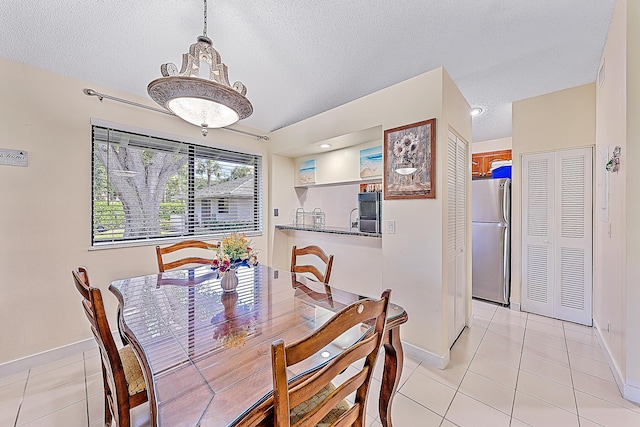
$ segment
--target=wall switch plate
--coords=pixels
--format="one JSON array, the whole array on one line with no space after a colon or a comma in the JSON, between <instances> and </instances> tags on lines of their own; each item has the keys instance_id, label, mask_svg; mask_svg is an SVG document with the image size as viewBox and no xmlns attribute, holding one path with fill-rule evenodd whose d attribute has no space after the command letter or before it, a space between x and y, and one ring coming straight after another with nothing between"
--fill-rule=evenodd
<instances>
[{"instance_id":1,"label":"wall switch plate","mask_svg":"<svg viewBox=\"0 0 640 427\"><path fill-rule=\"evenodd\" d=\"M274 208L274 217L280 216L279 215L279 210L278 208Z\"/></svg>"},{"instance_id":2,"label":"wall switch plate","mask_svg":"<svg viewBox=\"0 0 640 427\"><path fill-rule=\"evenodd\" d=\"M395 220L388 220L386 221L387 229L387 234L395 234Z\"/></svg>"}]
</instances>

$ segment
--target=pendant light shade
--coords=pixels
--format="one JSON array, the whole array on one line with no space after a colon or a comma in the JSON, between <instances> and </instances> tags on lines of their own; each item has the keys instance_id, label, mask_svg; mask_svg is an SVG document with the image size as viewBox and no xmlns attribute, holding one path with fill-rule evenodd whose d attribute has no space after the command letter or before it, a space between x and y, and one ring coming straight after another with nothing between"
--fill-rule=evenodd
<instances>
[{"instance_id":1,"label":"pendant light shade","mask_svg":"<svg viewBox=\"0 0 640 427\"><path fill-rule=\"evenodd\" d=\"M227 126L250 116L254 110L246 96L246 87L240 82L236 82L231 86L228 79L227 66L221 62L220 54L213 48L211 40L206 36L206 0L204 4L205 16L203 36L198 37L197 42L191 45L188 53L183 54L182 66L180 72L172 62L161 65L161 77L150 82L147 89L151 98L156 102L184 120L202 128L202 133L206 136L208 128L218 128ZM203 61L209 65L209 76L200 76Z\"/></svg>"}]
</instances>

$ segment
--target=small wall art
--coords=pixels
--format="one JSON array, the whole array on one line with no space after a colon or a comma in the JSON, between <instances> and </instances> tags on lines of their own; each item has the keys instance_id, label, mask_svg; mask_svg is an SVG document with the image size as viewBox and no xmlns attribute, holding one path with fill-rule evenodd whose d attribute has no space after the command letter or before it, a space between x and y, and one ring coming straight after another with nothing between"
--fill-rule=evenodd
<instances>
[{"instance_id":1,"label":"small wall art","mask_svg":"<svg viewBox=\"0 0 640 427\"><path fill-rule=\"evenodd\" d=\"M310 159L312 160L307 160L300 163L299 170L299 182L302 184L312 184L316 182L316 159Z\"/></svg>"},{"instance_id":2,"label":"small wall art","mask_svg":"<svg viewBox=\"0 0 640 427\"><path fill-rule=\"evenodd\" d=\"M385 172L384 199L402 199L435 198L435 145L436 137L435 132L436 120L435 118L383 131L384 133L384 168Z\"/></svg>"},{"instance_id":3,"label":"small wall art","mask_svg":"<svg viewBox=\"0 0 640 427\"><path fill-rule=\"evenodd\" d=\"M383 163L382 146L376 146L360 150L360 177L362 178L381 177L383 172L384 167Z\"/></svg>"}]
</instances>

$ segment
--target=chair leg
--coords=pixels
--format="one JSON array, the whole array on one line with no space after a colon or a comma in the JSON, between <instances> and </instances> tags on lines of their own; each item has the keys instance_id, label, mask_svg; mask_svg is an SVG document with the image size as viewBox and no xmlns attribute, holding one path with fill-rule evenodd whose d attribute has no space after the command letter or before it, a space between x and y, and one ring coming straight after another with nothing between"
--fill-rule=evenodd
<instances>
[{"instance_id":1,"label":"chair leg","mask_svg":"<svg viewBox=\"0 0 640 427\"><path fill-rule=\"evenodd\" d=\"M110 427L112 423L112 417L107 396L105 394L104 403L105 407L104 418L104 423L106 427Z\"/></svg>"},{"instance_id":2,"label":"chair leg","mask_svg":"<svg viewBox=\"0 0 640 427\"><path fill-rule=\"evenodd\" d=\"M102 366L103 383L104 407L104 424L106 427L110 427L112 423L112 419L113 417L111 411L108 395L109 395L109 388L107 384L106 373L104 366Z\"/></svg>"}]
</instances>

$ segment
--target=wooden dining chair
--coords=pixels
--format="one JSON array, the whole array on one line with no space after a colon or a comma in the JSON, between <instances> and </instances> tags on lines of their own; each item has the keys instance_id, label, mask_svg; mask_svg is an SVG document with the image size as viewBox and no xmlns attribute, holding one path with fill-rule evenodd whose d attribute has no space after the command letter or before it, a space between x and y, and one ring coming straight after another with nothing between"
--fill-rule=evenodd
<instances>
[{"instance_id":1,"label":"wooden dining chair","mask_svg":"<svg viewBox=\"0 0 640 427\"><path fill-rule=\"evenodd\" d=\"M162 248L160 246L156 246L157 259L159 272L163 272L190 264L201 264L206 265L211 264L214 255L211 250L218 248L220 244L213 244L195 240L187 240ZM201 257L189 256L170 262L164 262L164 255L185 249L202 249L210 251Z\"/></svg>"},{"instance_id":2,"label":"wooden dining chair","mask_svg":"<svg viewBox=\"0 0 640 427\"><path fill-rule=\"evenodd\" d=\"M294 245L292 249L291 266L291 271L297 273L311 273L321 282L327 284L329 283L330 276L333 262L333 255L329 256L319 247L314 245L305 247L299 249ZM325 265L324 274L314 265L301 265L297 262L299 256L312 255L318 257Z\"/></svg>"},{"instance_id":3,"label":"wooden dining chair","mask_svg":"<svg viewBox=\"0 0 640 427\"><path fill-rule=\"evenodd\" d=\"M105 418L103 423L107 426L129 427L131 425L130 418L130 410L148 400L145 381L139 362L131 347L127 345L118 351L112 335L105 312L100 289L90 286L87 272L85 268L81 267L76 271L72 271L73 278L77 289L83 297L83 306L101 354L104 394Z\"/></svg>"},{"instance_id":4,"label":"wooden dining chair","mask_svg":"<svg viewBox=\"0 0 640 427\"><path fill-rule=\"evenodd\" d=\"M286 346L281 338L272 344L273 409L274 425L278 427L328 426L365 426L367 396L370 382L383 337L390 294L390 290L385 290L380 300L366 299L355 302L339 312L326 323L307 337ZM371 328L357 341L317 370L300 381L290 381L287 377L287 368L314 356L345 332L354 327L372 319ZM364 358L364 365L360 370L336 388L331 381L355 362ZM344 398L356 391L354 406L349 407Z\"/></svg>"}]
</instances>

